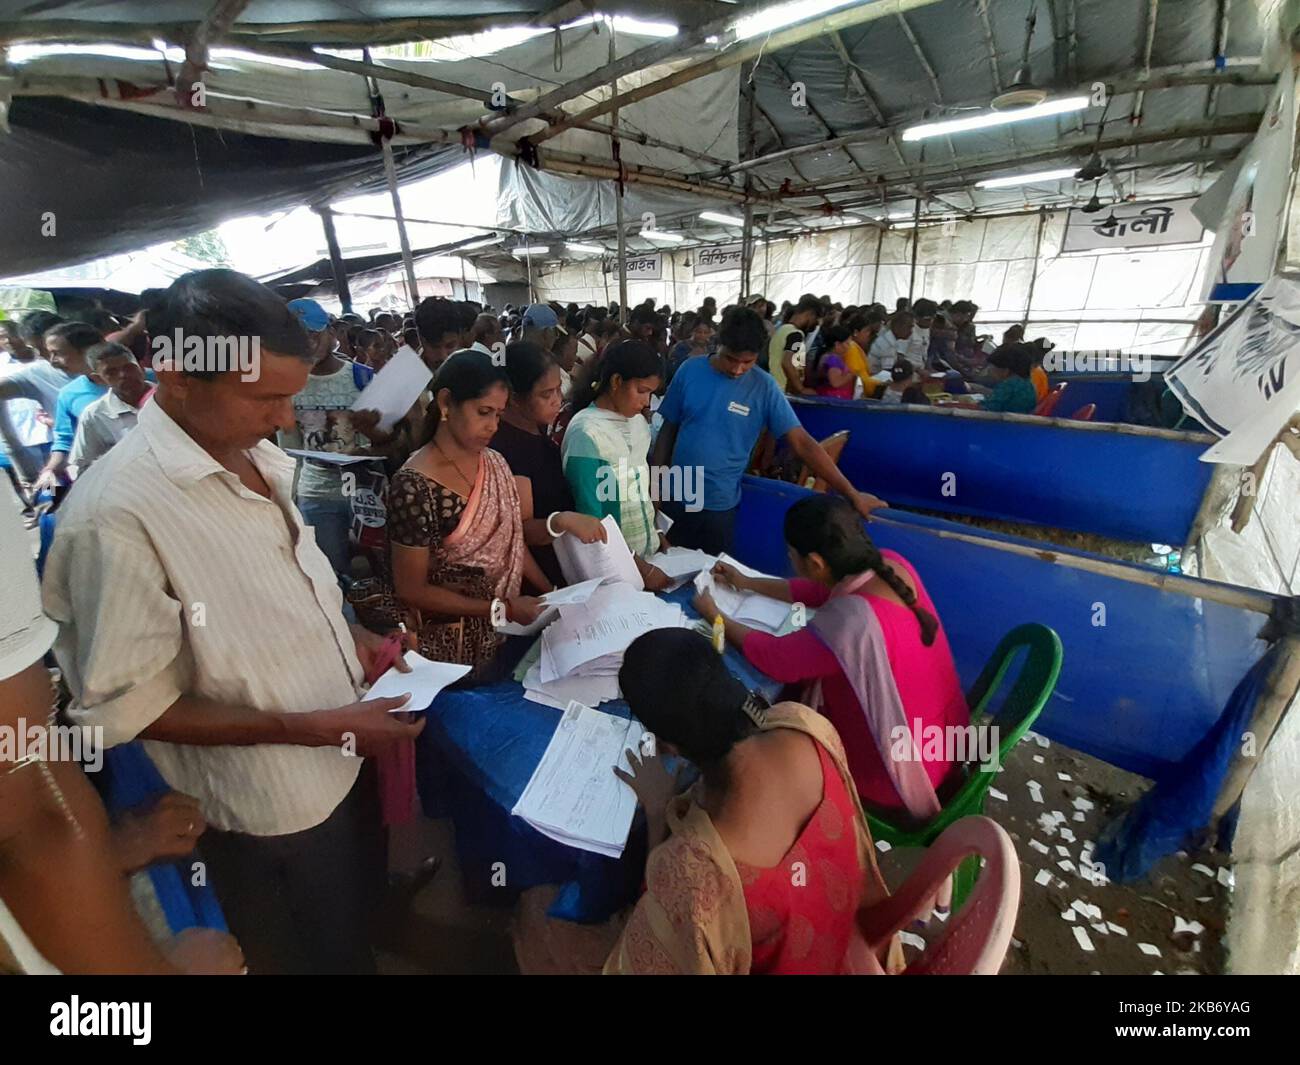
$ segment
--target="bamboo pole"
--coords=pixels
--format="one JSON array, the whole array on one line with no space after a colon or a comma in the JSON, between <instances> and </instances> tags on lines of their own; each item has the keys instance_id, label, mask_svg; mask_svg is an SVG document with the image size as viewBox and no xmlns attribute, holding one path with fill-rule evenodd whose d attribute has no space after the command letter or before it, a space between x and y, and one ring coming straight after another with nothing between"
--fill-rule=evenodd
<instances>
[{"instance_id":1,"label":"bamboo pole","mask_svg":"<svg viewBox=\"0 0 1300 1065\"><path fill-rule=\"evenodd\" d=\"M1279 659L1267 676L1246 729L1254 741L1254 754L1248 756L1240 752L1240 746L1223 780L1211 814L1211 825L1216 824L1239 800L1283 717L1295 701L1300 688L1300 637L1289 635L1283 637ZM1238 738L1238 745L1243 740L1245 736Z\"/></svg>"},{"instance_id":2,"label":"bamboo pole","mask_svg":"<svg viewBox=\"0 0 1300 1065\"><path fill-rule=\"evenodd\" d=\"M914 298L915 282L917 267L919 240L921 201L919 197L914 200L913 224L911 246L911 256L908 296L909 306Z\"/></svg>"},{"instance_id":3,"label":"bamboo pole","mask_svg":"<svg viewBox=\"0 0 1300 1065\"><path fill-rule=\"evenodd\" d=\"M393 127L388 122L380 125L379 145L381 150L385 177L393 207L411 310L417 307L420 300L418 286L415 276L410 243L404 220L393 155L390 141ZM383 120L385 116L383 98L374 79L365 78L374 116L378 120ZM369 48L363 48L362 54L368 64L370 58Z\"/></svg>"},{"instance_id":4,"label":"bamboo pole","mask_svg":"<svg viewBox=\"0 0 1300 1065\"><path fill-rule=\"evenodd\" d=\"M624 323L628 322L626 261L627 253L624 211L625 167L621 160L619 144L619 128L620 108L616 105L613 109L611 119L611 135L612 153L618 168L614 187L615 197L617 233L617 256L619 279L619 322ZM607 19L609 38L608 52L610 66L616 62L616 37L612 19ZM610 97L617 101L617 75L610 82Z\"/></svg>"},{"instance_id":5,"label":"bamboo pole","mask_svg":"<svg viewBox=\"0 0 1300 1065\"><path fill-rule=\"evenodd\" d=\"M326 240L329 259L337 293L339 297L343 313L351 313L352 303L346 270L337 237L331 208L327 202L312 208L321 220Z\"/></svg>"},{"instance_id":6,"label":"bamboo pole","mask_svg":"<svg viewBox=\"0 0 1300 1065\"><path fill-rule=\"evenodd\" d=\"M1039 260L1043 235L1046 223L1047 213L1045 207L1040 207L1038 224L1036 234L1030 282L1028 288L1024 319L1027 326L1032 306L1032 301L1039 269Z\"/></svg>"}]
</instances>

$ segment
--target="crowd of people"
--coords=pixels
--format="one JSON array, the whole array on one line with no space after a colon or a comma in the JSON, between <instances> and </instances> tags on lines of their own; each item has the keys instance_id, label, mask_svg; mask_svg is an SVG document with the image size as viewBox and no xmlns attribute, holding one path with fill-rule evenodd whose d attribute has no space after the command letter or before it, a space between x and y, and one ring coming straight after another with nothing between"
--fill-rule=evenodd
<instances>
[{"instance_id":1,"label":"crowd of people","mask_svg":"<svg viewBox=\"0 0 1300 1065\"><path fill-rule=\"evenodd\" d=\"M643 635L625 654L619 686L661 747L624 776L644 806L652 845L642 899L611 926L606 971L839 972L848 964L857 907L884 896L863 809L925 820L959 771L946 761L900 762L887 754L890 723L965 724L968 715L941 621L914 566L873 543L863 522L882 502L854 487L800 424L789 397L819 395L866 402L926 403L940 381L945 395L983 394L984 409L1031 411L1044 390L1042 350L1013 328L995 345L977 330L969 300L847 307L809 294L779 307L759 295L720 310L711 298L695 311L540 304L494 312L477 304L427 298L409 313L331 314L313 299L288 300L233 270L204 270L146 294L128 322L100 312L72 322L44 310L1 323L0 426L14 491L0 518L6 590L0 640L0 725L50 717L49 667L58 665L60 721L100 727L109 745L141 740L172 793L111 820L77 766L0 762L0 969L159 972L373 972L372 927L388 865L375 762L409 746L425 723L399 700L364 697L392 633L428 658L470 666L468 686L505 678L525 649L499 632L501 622L531 623L564 577L552 546L559 536L602 541L612 517L652 592L671 583L650 559L668 544L717 554L733 550L742 483L765 436L830 488L790 507L784 533L797 579L760 582L720 563L717 581L817 609L815 625L776 637L724 616L706 592L693 605L757 668L786 687L791 700L769 708L731 677L705 637L679 629ZM124 875L198 849L231 933L192 933L160 946L133 911ZM259 337L258 373L154 364L151 336ZM357 406L370 380L397 357L423 361L431 382L396 421ZM838 889L794 893L782 864L794 852L822 855ZM698 498L657 498L650 483L663 467L702 471ZM678 797L662 754L678 753L701 771L694 789ZM40 586L22 516L41 527ZM80 905L60 905L58 884L78 880ZM701 893L726 897L726 905L699 907ZM328 453L364 460L342 467Z\"/></svg>"}]
</instances>

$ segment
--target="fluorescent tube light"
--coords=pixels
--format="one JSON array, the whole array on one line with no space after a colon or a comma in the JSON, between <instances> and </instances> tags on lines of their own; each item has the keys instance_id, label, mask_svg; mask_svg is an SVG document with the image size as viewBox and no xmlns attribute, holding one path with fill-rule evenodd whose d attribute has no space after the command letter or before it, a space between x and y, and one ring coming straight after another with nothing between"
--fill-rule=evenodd
<instances>
[{"instance_id":1,"label":"fluorescent tube light","mask_svg":"<svg viewBox=\"0 0 1300 1065\"><path fill-rule=\"evenodd\" d=\"M906 129L902 134L903 141L916 141L932 137L980 129L991 128L1033 119L1057 115L1086 109L1090 103L1089 96L1073 96L1048 101L1032 106L1005 111L989 111L968 117L923 124Z\"/></svg>"},{"instance_id":2,"label":"fluorescent tube light","mask_svg":"<svg viewBox=\"0 0 1300 1065\"><path fill-rule=\"evenodd\" d=\"M602 247L589 244L569 242L565 242L565 248L571 251L596 254L604 254L604 250Z\"/></svg>"},{"instance_id":3,"label":"fluorescent tube light","mask_svg":"<svg viewBox=\"0 0 1300 1065\"><path fill-rule=\"evenodd\" d=\"M977 181L976 188L985 189L992 189L1003 188L1069 179L1073 179L1077 169L1072 167L1045 171L1009 175Z\"/></svg>"},{"instance_id":4,"label":"fluorescent tube light","mask_svg":"<svg viewBox=\"0 0 1300 1065\"><path fill-rule=\"evenodd\" d=\"M513 256L522 258L533 256L539 256L549 254L550 250L549 246L541 245L535 245L527 247L520 246L513 249L511 253Z\"/></svg>"},{"instance_id":5,"label":"fluorescent tube light","mask_svg":"<svg viewBox=\"0 0 1300 1065\"><path fill-rule=\"evenodd\" d=\"M699 216L702 220L714 222L720 224L741 227L744 225L744 219L740 217L734 216L712 211L702 211Z\"/></svg>"},{"instance_id":6,"label":"fluorescent tube light","mask_svg":"<svg viewBox=\"0 0 1300 1065\"><path fill-rule=\"evenodd\" d=\"M738 19L732 28L737 40L744 40L770 33L842 7L847 7L856 0L796 0L790 3Z\"/></svg>"},{"instance_id":7,"label":"fluorescent tube light","mask_svg":"<svg viewBox=\"0 0 1300 1065\"><path fill-rule=\"evenodd\" d=\"M638 235L644 239L656 241L675 243L683 242L685 238L681 235L650 229L645 230L641 230Z\"/></svg>"}]
</instances>

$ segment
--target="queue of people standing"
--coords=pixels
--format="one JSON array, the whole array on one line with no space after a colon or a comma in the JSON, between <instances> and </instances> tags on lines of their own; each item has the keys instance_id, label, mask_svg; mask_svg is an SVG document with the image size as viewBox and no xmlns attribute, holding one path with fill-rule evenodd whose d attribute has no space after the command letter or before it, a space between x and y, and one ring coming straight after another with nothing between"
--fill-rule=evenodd
<instances>
[{"instance_id":1,"label":"queue of people standing","mask_svg":"<svg viewBox=\"0 0 1300 1065\"><path fill-rule=\"evenodd\" d=\"M698 647L678 636L638 640L620 679L638 717L705 770L702 814L730 827L707 839L757 870L804 838L805 817L764 819L765 803L813 814L829 801L856 829L833 857L865 902L881 894L862 804L922 816L954 770L944 762L901 781L865 699L927 722L959 722L965 710L942 625L915 569L902 557L875 549L862 523L882 502L852 486L800 424L787 397L819 393L911 402L916 373L940 367L976 385L991 365L968 303L854 308L806 296L780 310L759 295L720 311L711 298L693 313L639 305L621 323L619 309L536 304L495 315L474 304L427 298L408 317L385 311L334 318L312 299L288 301L233 270L200 270L152 294L130 322L63 322L40 311L2 333L15 364L0 380L8 417L0 419L21 497L0 518L21 601L8 604L0 637L6 704L43 718L48 700L33 679L51 653L61 672L65 720L101 728L110 745L140 741L172 793L137 822L134 867L199 849L231 931L158 946L143 929L114 870L87 875L96 934L68 933L66 916L35 897L48 869L0 861L0 940L19 961L70 971L374 972L371 931L387 864L374 760L409 745L425 724L401 699L366 699L364 687L393 632L429 658L471 666L468 685L502 679L526 647L501 635L498 623L534 621L543 595L564 581L551 545L563 534L593 543L616 521L650 591L670 583L650 559L664 545L732 551L742 481L763 434L809 467L834 493L792 507L785 533L801 579L762 590L823 611L824 630L771 639L721 615L708 595L694 602L757 667L788 686L800 706L766 719L701 657L690 721L656 678L697 657ZM64 769L57 780L0 764L0 857L15 822L42 815L51 785L78 828L43 857L68 875L111 858L116 838L85 778ZM789 950L779 923L745 946L745 971L838 971L852 917L797 913L826 929L817 965ZM150 363L150 335L261 339L260 372ZM354 409L371 378L404 350L423 361L432 380L403 416L386 425L375 410ZM19 511L52 485L59 488L40 592L23 556ZM675 971L704 971L712 962L677 943L648 951L627 932L610 955L610 971L647 971L668 956ZM654 466L700 470L698 497L659 500L647 489ZM659 763L648 757L626 778L657 826L666 796ZM16 428L31 402L53 429L47 449ZM676 904L647 894L627 929L655 927L654 908ZM358 458L348 477L323 458L287 456L282 448ZM651 862L686 860L665 841ZM721 566L717 578L742 588L748 578Z\"/></svg>"}]
</instances>

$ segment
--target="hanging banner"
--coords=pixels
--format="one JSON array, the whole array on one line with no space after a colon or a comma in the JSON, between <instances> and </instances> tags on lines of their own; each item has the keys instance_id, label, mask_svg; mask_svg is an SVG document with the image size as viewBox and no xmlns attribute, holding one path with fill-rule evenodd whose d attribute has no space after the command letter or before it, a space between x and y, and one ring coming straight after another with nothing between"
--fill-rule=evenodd
<instances>
[{"instance_id":1,"label":"hanging banner","mask_svg":"<svg viewBox=\"0 0 1300 1065\"><path fill-rule=\"evenodd\" d=\"M1199 242L1204 229L1192 210L1192 199L1136 205L1117 205L1109 215L1085 214L1079 209L1070 209L1062 253Z\"/></svg>"},{"instance_id":2,"label":"hanging banner","mask_svg":"<svg viewBox=\"0 0 1300 1065\"><path fill-rule=\"evenodd\" d=\"M1274 276L1164 376L1167 384L1192 415L1223 439L1202 455L1204 461L1252 465L1300 407L1300 280Z\"/></svg>"},{"instance_id":3,"label":"hanging banner","mask_svg":"<svg viewBox=\"0 0 1300 1065\"><path fill-rule=\"evenodd\" d=\"M695 257L694 272L695 277L729 271L739 271L742 267L742 243L731 244L697 249Z\"/></svg>"},{"instance_id":4,"label":"hanging banner","mask_svg":"<svg viewBox=\"0 0 1300 1065\"><path fill-rule=\"evenodd\" d=\"M649 255L637 256L629 255L626 261L626 276L629 281L636 281L647 280L656 281L662 279L662 253L654 253Z\"/></svg>"},{"instance_id":5,"label":"hanging banner","mask_svg":"<svg viewBox=\"0 0 1300 1065\"><path fill-rule=\"evenodd\" d=\"M1204 297L1207 301L1234 303L1244 300L1274 273L1291 182L1296 117L1294 73L1281 77L1256 135L1226 173L1197 202L1205 201L1209 210L1222 205L1217 223L1210 217L1205 220L1215 228L1215 240L1210 257Z\"/></svg>"}]
</instances>

